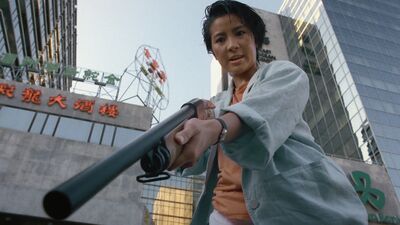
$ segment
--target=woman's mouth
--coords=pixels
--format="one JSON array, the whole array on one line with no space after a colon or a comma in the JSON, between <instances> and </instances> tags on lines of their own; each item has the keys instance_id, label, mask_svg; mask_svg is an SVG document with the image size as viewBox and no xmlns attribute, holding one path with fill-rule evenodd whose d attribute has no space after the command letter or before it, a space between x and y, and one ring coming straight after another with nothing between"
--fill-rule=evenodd
<instances>
[{"instance_id":1,"label":"woman's mouth","mask_svg":"<svg viewBox=\"0 0 400 225\"><path fill-rule=\"evenodd\" d=\"M244 56L236 56L229 58L229 60L232 64L236 64L240 63L243 57Z\"/></svg>"}]
</instances>

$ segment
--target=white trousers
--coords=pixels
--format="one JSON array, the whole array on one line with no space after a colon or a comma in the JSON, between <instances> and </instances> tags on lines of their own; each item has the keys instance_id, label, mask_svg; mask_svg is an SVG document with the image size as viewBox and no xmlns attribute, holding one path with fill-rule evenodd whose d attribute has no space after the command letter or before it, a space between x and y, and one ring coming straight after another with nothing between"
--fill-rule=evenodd
<instances>
[{"instance_id":1,"label":"white trousers","mask_svg":"<svg viewBox=\"0 0 400 225\"><path fill-rule=\"evenodd\" d=\"M210 216L209 221L209 225L253 225L252 221L246 220L236 220L228 219L221 214L216 210L213 210L213 211Z\"/></svg>"}]
</instances>

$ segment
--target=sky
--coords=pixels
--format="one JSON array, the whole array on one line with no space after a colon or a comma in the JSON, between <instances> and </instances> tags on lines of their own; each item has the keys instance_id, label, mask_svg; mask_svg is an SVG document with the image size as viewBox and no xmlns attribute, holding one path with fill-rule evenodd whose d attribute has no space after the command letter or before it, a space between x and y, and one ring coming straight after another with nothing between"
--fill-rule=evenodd
<instances>
[{"instance_id":1,"label":"sky","mask_svg":"<svg viewBox=\"0 0 400 225\"><path fill-rule=\"evenodd\" d=\"M122 75L124 71L134 60L137 49L143 45L149 45L158 49L167 75L169 94L169 103L167 108L161 112L161 120L171 115L180 109L181 105L194 98L210 99L210 65L212 57L206 50L201 33L205 7L214 2L210 0L115 0L83 0L77 2L77 66L118 75ZM276 13L284 0L242 0L242 2L256 8Z\"/></svg>"}]
</instances>

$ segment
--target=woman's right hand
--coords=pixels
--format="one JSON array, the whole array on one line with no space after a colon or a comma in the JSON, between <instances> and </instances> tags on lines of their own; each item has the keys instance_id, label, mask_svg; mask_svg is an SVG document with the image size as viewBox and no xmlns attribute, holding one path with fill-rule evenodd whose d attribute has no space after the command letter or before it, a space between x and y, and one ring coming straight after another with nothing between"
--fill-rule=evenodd
<instances>
[{"instance_id":1,"label":"woman's right hand","mask_svg":"<svg viewBox=\"0 0 400 225\"><path fill-rule=\"evenodd\" d=\"M169 167L170 169L172 165L181 153L183 148L183 146L182 142L178 141L178 139L176 139L176 134L184 129L185 129L185 124L189 121L185 121L167 135L165 136L165 140L166 146L170 153L170 162ZM202 99L200 104L196 105L196 110L197 118L200 120L206 120L213 119L214 117L214 111L215 105L210 101ZM185 132L183 132L183 135L186 135L188 129L187 126ZM193 122L189 122L190 125Z\"/></svg>"},{"instance_id":2,"label":"woman's right hand","mask_svg":"<svg viewBox=\"0 0 400 225\"><path fill-rule=\"evenodd\" d=\"M185 167L183 168L191 167L198 159L203 153L206 150L212 145L217 142L220 132L222 128L220 123L216 119L202 120L194 118L185 122L182 129L175 133L174 138L174 142L178 145L180 149L179 153L176 158L172 163L168 170L173 170L179 167Z\"/></svg>"}]
</instances>

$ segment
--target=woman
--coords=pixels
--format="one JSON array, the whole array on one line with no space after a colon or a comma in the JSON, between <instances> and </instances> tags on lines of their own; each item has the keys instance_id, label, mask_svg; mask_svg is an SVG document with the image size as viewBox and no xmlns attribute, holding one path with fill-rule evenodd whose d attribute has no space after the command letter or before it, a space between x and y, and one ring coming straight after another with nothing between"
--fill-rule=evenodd
<instances>
[{"instance_id":1,"label":"woman","mask_svg":"<svg viewBox=\"0 0 400 225\"><path fill-rule=\"evenodd\" d=\"M214 108L216 117L203 120L193 119L186 121L182 129L174 135L175 141L181 146L182 150L169 169L179 168L183 175L200 174L207 169L205 189L200 199L191 224L280 224L313 224L317 225L338 224L367 224L367 217L365 209L351 185L340 168L322 154L322 150L315 142L306 123L301 117L308 98L309 91L307 75L291 62L278 61L267 64L257 62L257 50L261 47L265 32L265 26L262 20L249 6L235 1L223 0L214 3L206 8L206 16L203 25L203 36L208 51L214 55L224 69L232 78L232 82L228 90L220 93L211 99L207 109Z\"/></svg>"}]
</instances>

